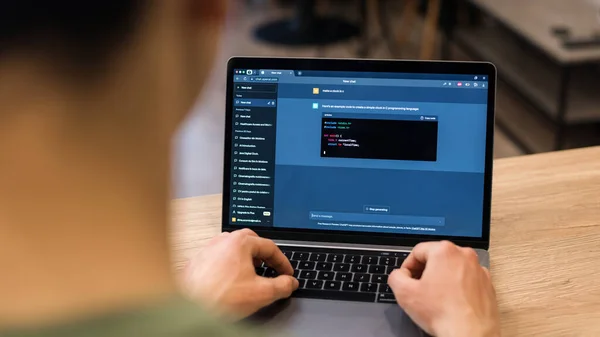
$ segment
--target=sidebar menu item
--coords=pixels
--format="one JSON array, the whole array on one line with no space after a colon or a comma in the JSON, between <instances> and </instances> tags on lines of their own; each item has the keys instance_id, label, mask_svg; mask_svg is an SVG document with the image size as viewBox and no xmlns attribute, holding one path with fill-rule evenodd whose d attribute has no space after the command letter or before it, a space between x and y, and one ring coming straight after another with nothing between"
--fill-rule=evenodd
<instances>
[{"instance_id":1,"label":"sidebar menu item","mask_svg":"<svg viewBox=\"0 0 600 337\"><path fill-rule=\"evenodd\" d=\"M277 84L235 83L234 87L232 147L232 171L230 191L231 199L230 224L244 226L272 226L274 197L273 192L275 160L276 117L277 111Z\"/></svg>"}]
</instances>

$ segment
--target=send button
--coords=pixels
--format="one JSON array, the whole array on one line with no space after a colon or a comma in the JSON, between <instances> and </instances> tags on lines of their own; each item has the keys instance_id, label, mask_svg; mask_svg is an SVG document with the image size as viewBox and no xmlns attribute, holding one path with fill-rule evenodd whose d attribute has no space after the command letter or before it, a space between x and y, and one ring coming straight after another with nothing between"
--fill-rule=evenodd
<instances>
[{"instance_id":1,"label":"send button","mask_svg":"<svg viewBox=\"0 0 600 337\"><path fill-rule=\"evenodd\" d=\"M390 207L388 206L379 206L369 205L365 205L364 207L364 211L365 213L380 214L389 214L390 212Z\"/></svg>"}]
</instances>

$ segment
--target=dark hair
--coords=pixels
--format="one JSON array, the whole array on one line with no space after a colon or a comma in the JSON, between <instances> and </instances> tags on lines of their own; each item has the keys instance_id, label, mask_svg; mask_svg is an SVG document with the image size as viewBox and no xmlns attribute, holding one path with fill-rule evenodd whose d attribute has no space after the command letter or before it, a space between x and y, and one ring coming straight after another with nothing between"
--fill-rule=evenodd
<instances>
[{"instance_id":1,"label":"dark hair","mask_svg":"<svg viewBox=\"0 0 600 337\"><path fill-rule=\"evenodd\" d=\"M21 49L37 53L43 53L68 58L64 61L88 64L92 64L105 58L127 40L140 18L143 4L148 1L141 0L0 0L0 59L7 53Z\"/></svg>"}]
</instances>

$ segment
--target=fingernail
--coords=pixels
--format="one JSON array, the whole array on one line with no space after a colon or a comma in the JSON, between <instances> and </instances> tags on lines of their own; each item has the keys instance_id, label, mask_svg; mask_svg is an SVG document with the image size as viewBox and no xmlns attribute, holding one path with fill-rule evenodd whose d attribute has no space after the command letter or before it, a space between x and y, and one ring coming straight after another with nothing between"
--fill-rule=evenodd
<instances>
[{"instance_id":1,"label":"fingernail","mask_svg":"<svg viewBox=\"0 0 600 337\"><path fill-rule=\"evenodd\" d=\"M294 289L297 289L299 286L299 282L295 277L293 280Z\"/></svg>"}]
</instances>

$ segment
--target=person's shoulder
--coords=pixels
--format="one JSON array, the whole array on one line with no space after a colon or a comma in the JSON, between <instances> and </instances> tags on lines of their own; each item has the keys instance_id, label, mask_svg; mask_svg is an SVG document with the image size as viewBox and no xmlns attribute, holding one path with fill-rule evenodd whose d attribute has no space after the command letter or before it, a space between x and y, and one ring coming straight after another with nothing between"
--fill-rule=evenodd
<instances>
[{"instance_id":1,"label":"person's shoulder","mask_svg":"<svg viewBox=\"0 0 600 337\"><path fill-rule=\"evenodd\" d=\"M166 323L162 326L165 327L164 336L183 337L209 336L220 337L236 337L240 336L247 337L252 337L267 336L264 332L244 323L232 323L218 318L207 312L196 304L180 298L173 303L162 308L162 313L155 319L159 319ZM161 329L154 324L152 324L153 332ZM163 337L163 334L151 336Z\"/></svg>"},{"instance_id":2,"label":"person's shoulder","mask_svg":"<svg viewBox=\"0 0 600 337\"><path fill-rule=\"evenodd\" d=\"M181 298L175 298L163 302L138 308L86 319L57 326L25 330L0 332L3 337L110 337L127 337L136 336L159 337L202 337L206 336L217 337L257 337L266 335L252 327L224 321L213 316L195 304Z\"/></svg>"}]
</instances>

